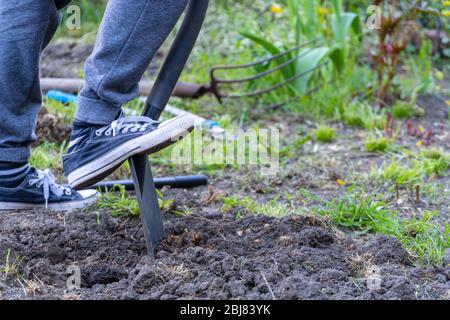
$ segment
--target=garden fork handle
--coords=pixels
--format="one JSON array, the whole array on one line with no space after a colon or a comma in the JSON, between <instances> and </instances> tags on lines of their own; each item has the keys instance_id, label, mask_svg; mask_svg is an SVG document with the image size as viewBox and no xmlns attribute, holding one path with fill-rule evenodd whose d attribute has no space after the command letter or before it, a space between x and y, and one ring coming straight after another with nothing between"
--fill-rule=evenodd
<instances>
[{"instance_id":1,"label":"garden fork handle","mask_svg":"<svg viewBox=\"0 0 450 320\"><path fill-rule=\"evenodd\" d=\"M143 115L151 118L158 121L160 115L166 106L184 68L197 39L203 24L207 11L209 0L190 0L183 23L163 64L149 96L148 96Z\"/></svg>"},{"instance_id":2,"label":"garden fork handle","mask_svg":"<svg viewBox=\"0 0 450 320\"><path fill-rule=\"evenodd\" d=\"M147 100L143 115L151 118L154 120L158 120L168 101L184 68L196 41L205 18L209 0L190 0L182 25L159 73L152 90ZM131 158L130 163L137 198L139 205L143 231L147 247L147 251L150 256L154 256L154 246L160 242L164 236L164 227L161 213L158 202L158 198L153 179L153 175L147 155L139 155Z\"/></svg>"}]
</instances>

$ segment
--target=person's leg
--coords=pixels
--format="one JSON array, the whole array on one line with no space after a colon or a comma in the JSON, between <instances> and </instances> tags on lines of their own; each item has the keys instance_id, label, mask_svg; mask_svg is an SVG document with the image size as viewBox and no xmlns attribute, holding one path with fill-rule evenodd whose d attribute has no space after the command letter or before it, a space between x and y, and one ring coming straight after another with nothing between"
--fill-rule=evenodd
<instances>
[{"instance_id":1,"label":"person's leg","mask_svg":"<svg viewBox=\"0 0 450 320\"><path fill-rule=\"evenodd\" d=\"M53 1L22 0L18 1L0 0L0 163L26 163L30 155L30 144L34 142L36 137L34 131L37 115L42 103L39 81L39 61L41 50L47 45L59 25L59 16Z\"/></svg>"},{"instance_id":2,"label":"person's leg","mask_svg":"<svg viewBox=\"0 0 450 320\"><path fill-rule=\"evenodd\" d=\"M130 157L137 154L150 154L173 143L193 129L194 121L191 117L183 116L161 124L157 123L146 117L122 117L118 119L123 104L138 96L138 83L159 48L172 30L186 6L187 0L109 0L106 10L95 44L94 51L85 64L85 86L80 93L74 121L74 128L68 152L63 158L65 172L70 186L77 188L93 184L111 173Z\"/></svg>"},{"instance_id":3,"label":"person's leg","mask_svg":"<svg viewBox=\"0 0 450 320\"><path fill-rule=\"evenodd\" d=\"M75 116L75 122L106 125L111 123L120 111L121 105L135 98L138 94L138 83L156 53L173 28L186 6L187 0L109 0L106 10L97 38L94 50L85 65L85 78L86 84L80 93L77 110Z\"/></svg>"},{"instance_id":4,"label":"person's leg","mask_svg":"<svg viewBox=\"0 0 450 320\"><path fill-rule=\"evenodd\" d=\"M80 192L57 185L52 174L48 170L40 171L29 167L28 162L30 154L30 144L36 139L34 131L37 115L42 103L39 81L39 63L40 53L50 41L59 24L59 15L53 0L22 0L18 1L0 0L0 210L34 209L44 207L60 211L68 211L88 206L96 201L97 193L93 190Z\"/></svg>"}]
</instances>

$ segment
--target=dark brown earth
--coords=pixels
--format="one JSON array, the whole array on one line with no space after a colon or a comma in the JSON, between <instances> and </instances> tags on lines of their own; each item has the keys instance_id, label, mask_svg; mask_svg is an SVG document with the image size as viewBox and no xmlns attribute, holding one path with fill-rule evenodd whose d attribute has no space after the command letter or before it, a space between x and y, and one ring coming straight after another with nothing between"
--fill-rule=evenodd
<instances>
[{"instance_id":1,"label":"dark brown earth","mask_svg":"<svg viewBox=\"0 0 450 320\"><path fill-rule=\"evenodd\" d=\"M62 78L82 78L83 73L83 67L84 63L91 53L94 45L77 42L61 41L51 43L43 52L41 59L40 73L41 77ZM150 65L144 77L155 75L160 65L163 54L159 51L154 60Z\"/></svg>"},{"instance_id":2,"label":"dark brown earth","mask_svg":"<svg viewBox=\"0 0 450 320\"><path fill-rule=\"evenodd\" d=\"M310 216L290 216L279 219L256 215L248 216L240 220L216 211L205 211L201 214L183 215L165 215L167 236L158 248L156 262L145 255L145 247L138 219L112 218L108 213L63 215L38 212L1 214L0 219L0 256L5 257L9 251L9 264L17 263L16 269L0 281L0 294L3 299L258 299L435 299L448 298L450 293L450 268L420 269L411 266L408 254L395 239L384 237L372 237L362 244L335 230L327 221ZM67 290L68 268L74 265L81 269L81 289ZM378 278L380 287L370 287Z\"/></svg>"}]
</instances>

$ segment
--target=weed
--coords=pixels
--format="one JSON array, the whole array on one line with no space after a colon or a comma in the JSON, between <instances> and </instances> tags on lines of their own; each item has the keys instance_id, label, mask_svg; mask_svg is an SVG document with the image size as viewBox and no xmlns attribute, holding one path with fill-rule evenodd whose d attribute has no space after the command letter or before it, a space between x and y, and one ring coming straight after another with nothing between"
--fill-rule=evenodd
<instances>
[{"instance_id":1,"label":"weed","mask_svg":"<svg viewBox=\"0 0 450 320\"><path fill-rule=\"evenodd\" d=\"M336 134L334 129L330 127L326 126L319 126L315 132L314 131L316 139L316 140L323 143L328 143L332 142L335 138Z\"/></svg>"},{"instance_id":2,"label":"weed","mask_svg":"<svg viewBox=\"0 0 450 320\"><path fill-rule=\"evenodd\" d=\"M117 186L114 191L106 192L102 193L100 197L98 203L89 210L102 209L106 209L110 210L111 215L116 217L117 216L127 217L138 216L140 211L138 203L136 199L128 194L123 186ZM159 201L159 205L162 211L166 211L169 210L173 202L172 198L169 200L165 199L161 192L158 190Z\"/></svg>"},{"instance_id":3,"label":"weed","mask_svg":"<svg viewBox=\"0 0 450 320\"><path fill-rule=\"evenodd\" d=\"M402 186L415 184L421 181L423 177L423 175L420 169L416 167L410 167L403 165L397 164L397 162L394 158L389 165L385 163L382 167L372 172L372 176L374 176L379 179Z\"/></svg>"},{"instance_id":4,"label":"weed","mask_svg":"<svg viewBox=\"0 0 450 320\"><path fill-rule=\"evenodd\" d=\"M413 112L411 104L408 102L398 100L394 105L392 109L392 116L397 119L405 119L411 117Z\"/></svg>"},{"instance_id":5,"label":"weed","mask_svg":"<svg viewBox=\"0 0 450 320\"><path fill-rule=\"evenodd\" d=\"M420 27L415 21L419 14L428 13L426 14L440 15L437 11L427 7L428 5L427 1L413 1L406 7L402 1L396 2L382 0L378 0L373 3L383 9L380 26L377 30L378 43L378 47L376 51L373 55L373 59L376 65L376 70L378 75L378 79L377 88L378 86L377 98L379 103L386 103L390 90L398 71L398 67L402 61L402 54L420 31Z\"/></svg>"},{"instance_id":6,"label":"weed","mask_svg":"<svg viewBox=\"0 0 450 320\"><path fill-rule=\"evenodd\" d=\"M399 227L391 211L387 209L386 205L381 201L374 200L369 197L364 197L360 195L354 195L356 196L346 197L338 201L331 201L323 208L316 210L320 215L331 216L332 220L339 226L357 230L363 233L371 232L382 233L394 233Z\"/></svg>"},{"instance_id":7,"label":"weed","mask_svg":"<svg viewBox=\"0 0 450 320\"><path fill-rule=\"evenodd\" d=\"M46 142L33 149L33 151L29 161L31 165L37 168L48 168L52 169L56 171L62 171L61 158L67 147L66 144L59 145L55 143Z\"/></svg>"},{"instance_id":8,"label":"weed","mask_svg":"<svg viewBox=\"0 0 450 320\"><path fill-rule=\"evenodd\" d=\"M175 214L181 216L192 215L194 213L194 209L186 206L183 206L181 210L177 210L173 212Z\"/></svg>"},{"instance_id":9,"label":"weed","mask_svg":"<svg viewBox=\"0 0 450 320\"><path fill-rule=\"evenodd\" d=\"M333 201L329 202L323 207L316 208L316 212L321 215L330 216L336 225L354 230L364 233L372 232L395 237L402 243L404 247L410 254L417 265L430 266L441 266L447 249L450 248L450 225L447 223L443 232L439 230L438 226L430 222L432 217L437 213L425 212L421 220L412 219L406 220L398 218L397 212L389 210L386 204L382 201L359 195L349 195L338 201Z\"/></svg>"},{"instance_id":10,"label":"weed","mask_svg":"<svg viewBox=\"0 0 450 320\"><path fill-rule=\"evenodd\" d=\"M429 176L434 175L440 176L446 174L450 169L450 154L446 154L442 149L433 148L431 149L422 149L417 158L418 160L417 166L422 170Z\"/></svg>"},{"instance_id":11,"label":"weed","mask_svg":"<svg viewBox=\"0 0 450 320\"><path fill-rule=\"evenodd\" d=\"M341 118L350 126L359 127L364 128L369 130L380 129L384 127L386 122L383 111L375 111L369 104L358 101L352 101L348 107L344 109Z\"/></svg>"},{"instance_id":12,"label":"weed","mask_svg":"<svg viewBox=\"0 0 450 320\"><path fill-rule=\"evenodd\" d=\"M447 222L442 233L437 226L430 222L432 217L438 213L426 211L420 220L412 219L404 221L402 226L403 232L397 236L409 253L418 260L420 264L428 266L441 266L446 250L450 248L450 226Z\"/></svg>"},{"instance_id":13,"label":"weed","mask_svg":"<svg viewBox=\"0 0 450 320\"><path fill-rule=\"evenodd\" d=\"M281 158L291 158L293 155L293 151L295 151L299 149L306 143L312 139L308 136L304 136L306 137L301 137L296 139L293 143L291 143L287 146L281 148L279 154Z\"/></svg>"},{"instance_id":14,"label":"weed","mask_svg":"<svg viewBox=\"0 0 450 320\"><path fill-rule=\"evenodd\" d=\"M233 196L225 197L221 200L223 201L222 212L227 212L232 210L238 208L237 216L241 217L247 213L254 214L259 214L266 215L272 217L281 217L285 216L289 214L297 213L296 211L289 207L285 204L280 204L277 202L278 198L273 199L265 203L261 204L257 202L249 197L244 198L234 195Z\"/></svg>"},{"instance_id":15,"label":"weed","mask_svg":"<svg viewBox=\"0 0 450 320\"><path fill-rule=\"evenodd\" d=\"M372 135L368 137L367 137L365 141L364 146L365 150L369 152L378 152L382 153L387 151L390 145L390 141L386 138L382 136L377 137Z\"/></svg>"},{"instance_id":16,"label":"weed","mask_svg":"<svg viewBox=\"0 0 450 320\"><path fill-rule=\"evenodd\" d=\"M3 277L6 279L11 276L14 277L19 275L19 271L20 265L23 259L23 258L18 256L14 258L14 261L11 260L11 249L8 249L7 252L4 265L0 268L0 274L3 274Z\"/></svg>"}]
</instances>

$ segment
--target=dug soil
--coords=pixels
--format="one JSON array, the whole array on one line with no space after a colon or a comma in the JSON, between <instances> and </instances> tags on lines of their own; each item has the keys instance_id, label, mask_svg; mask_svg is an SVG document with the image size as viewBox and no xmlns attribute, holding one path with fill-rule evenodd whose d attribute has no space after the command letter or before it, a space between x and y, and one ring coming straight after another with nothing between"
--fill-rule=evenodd
<instances>
[{"instance_id":1,"label":"dug soil","mask_svg":"<svg viewBox=\"0 0 450 320\"><path fill-rule=\"evenodd\" d=\"M145 245L139 219L112 218L108 213L82 213L66 215L40 212L8 213L0 215L0 256L8 259L1 262L0 294L2 299L249 299L440 299L450 297L450 268L423 269L412 266L408 254L396 240L382 236L372 236L362 243L335 229L326 221L313 216L297 215L276 219L261 215L252 215L238 219L231 214L225 215L218 210L209 210L188 215L165 214L167 235L157 251L155 260L145 256ZM75 274L78 267L81 275L81 289L67 287L77 283L71 275Z\"/></svg>"}]
</instances>

